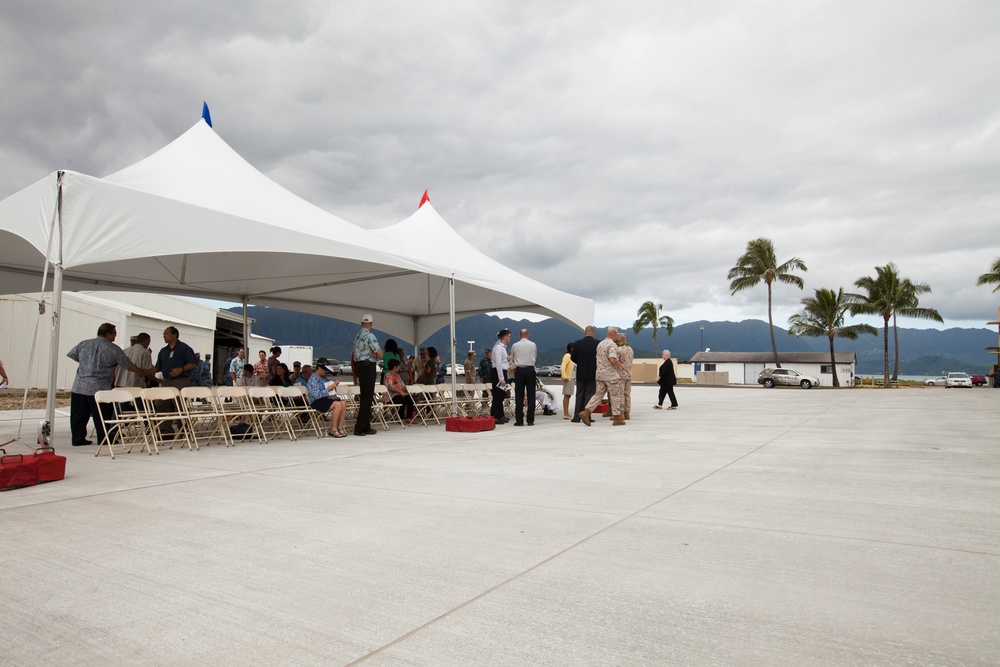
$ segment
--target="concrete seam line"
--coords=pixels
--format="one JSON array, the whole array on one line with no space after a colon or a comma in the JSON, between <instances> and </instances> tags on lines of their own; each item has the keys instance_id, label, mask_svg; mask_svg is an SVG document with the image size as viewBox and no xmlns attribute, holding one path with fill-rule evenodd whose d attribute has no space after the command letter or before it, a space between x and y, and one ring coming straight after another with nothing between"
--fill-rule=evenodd
<instances>
[{"instance_id":1,"label":"concrete seam line","mask_svg":"<svg viewBox=\"0 0 1000 667\"><path fill-rule=\"evenodd\" d=\"M358 665L413 636L419 632L463 609L511 583L537 570L570 551L611 529L681 492L754 453L774 441L772 439L759 445L755 448L683 487L615 521L555 553L541 561L465 601L453 608L431 619L367 654L347 664L347 667ZM790 430L780 435L787 434Z\"/></svg>"}]
</instances>

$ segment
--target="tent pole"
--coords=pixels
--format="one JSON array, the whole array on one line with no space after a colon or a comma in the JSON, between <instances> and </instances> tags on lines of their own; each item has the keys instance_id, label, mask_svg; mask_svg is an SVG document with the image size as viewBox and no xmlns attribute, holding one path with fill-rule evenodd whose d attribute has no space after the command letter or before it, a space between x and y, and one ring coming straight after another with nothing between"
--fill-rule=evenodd
<instances>
[{"instance_id":1,"label":"tent pole","mask_svg":"<svg viewBox=\"0 0 1000 667\"><path fill-rule=\"evenodd\" d=\"M53 309L51 326L48 389L46 397L45 421L39 425L38 446L48 446L53 442L54 436L55 404L58 379L58 368L62 293L63 271L63 236L62 231L63 173L59 171L57 185L56 216L56 226L50 233L54 232L58 233L57 260L53 265L54 275L52 292L53 296Z\"/></svg>"},{"instance_id":2,"label":"tent pole","mask_svg":"<svg viewBox=\"0 0 1000 667\"><path fill-rule=\"evenodd\" d=\"M55 403L58 379L58 361L59 355L63 268L61 262L54 265L53 296L53 306L50 343L50 363L46 404L45 422L48 427L48 433L39 432L38 446L50 446L54 439L55 431ZM44 423L42 428L44 432Z\"/></svg>"},{"instance_id":3,"label":"tent pole","mask_svg":"<svg viewBox=\"0 0 1000 667\"><path fill-rule=\"evenodd\" d=\"M453 271L449 281L450 311L450 344L451 366L451 394L452 398L451 413L453 417L458 415L457 400L457 379L456 356L456 331L455 308L455 277Z\"/></svg>"},{"instance_id":4,"label":"tent pole","mask_svg":"<svg viewBox=\"0 0 1000 667\"><path fill-rule=\"evenodd\" d=\"M250 328L248 316L248 300L245 296L242 301L243 327L243 345L245 352L244 364L248 363L251 358L250 339Z\"/></svg>"}]
</instances>

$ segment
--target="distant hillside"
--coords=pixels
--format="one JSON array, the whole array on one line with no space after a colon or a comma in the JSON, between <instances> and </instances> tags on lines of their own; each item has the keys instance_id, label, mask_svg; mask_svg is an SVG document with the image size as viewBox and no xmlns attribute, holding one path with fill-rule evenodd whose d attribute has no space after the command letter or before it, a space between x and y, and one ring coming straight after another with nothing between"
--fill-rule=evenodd
<instances>
[{"instance_id":1,"label":"distant hillside","mask_svg":"<svg viewBox=\"0 0 1000 667\"><path fill-rule=\"evenodd\" d=\"M983 349L997 344L997 332L986 328L968 329L926 330L899 328L899 339L901 352L900 373L911 375L935 375L946 370L986 371L994 358ZM276 309L251 307L250 316L256 318L255 332L275 339L278 344L312 344L316 355L349 360L351 343L360 325L320 316ZM760 320L747 320L740 322L694 322L677 325L669 338L663 329L658 331L657 347L670 349L673 356L683 361L688 359L700 349L703 328L704 347L717 351L771 351L768 323ZM461 360L471 340L480 359L485 347L492 347L498 330L506 327L515 332L526 326L539 349L539 365L556 364L561 360L566 344L583 336L580 330L553 319L534 323L524 320L519 321L488 315L479 315L459 320L455 326ZM836 351L855 352L858 357L858 373L881 373L883 353L881 331L879 336L864 336L856 341L836 340ZM828 352L828 343L826 338L797 338L788 335L786 330L775 327L779 352L803 351ZM654 356L651 329L645 329L637 335L627 328L628 339L639 357ZM449 332L446 326L421 344L447 349ZM389 335L375 329L378 339L383 343ZM397 341L412 350L412 342L395 337ZM893 350L890 331L890 356Z\"/></svg>"}]
</instances>

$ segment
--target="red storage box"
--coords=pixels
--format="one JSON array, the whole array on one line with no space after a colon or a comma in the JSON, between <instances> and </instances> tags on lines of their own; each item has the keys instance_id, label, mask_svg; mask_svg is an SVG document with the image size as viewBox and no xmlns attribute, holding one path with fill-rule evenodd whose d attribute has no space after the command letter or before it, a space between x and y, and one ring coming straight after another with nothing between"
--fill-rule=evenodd
<instances>
[{"instance_id":1,"label":"red storage box","mask_svg":"<svg viewBox=\"0 0 1000 667\"><path fill-rule=\"evenodd\" d=\"M38 470L38 483L63 480L65 476L66 462L66 457L56 454L54 448L50 447L41 447L36 450L34 454L25 455L24 458L27 462L33 460L37 462Z\"/></svg>"},{"instance_id":2,"label":"red storage box","mask_svg":"<svg viewBox=\"0 0 1000 667\"><path fill-rule=\"evenodd\" d=\"M607 413L609 409L609 403L601 403L593 409L593 413Z\"/></svg>"},{"instance_id":3,"label":"red storage box","mask_svg":"<svg viewBox=\"0 0 1000 667\"><path fill-rule=\"evenodd\" d=\"M11 455L2 454L0 458L0 490L16 488L36 485L38 480L38 464L34 460L26 461L24 456L19 454Z\"/></svg>"},{"instance_id":4,"label":"red storage box","mask_svg":"<svg viewBox=\"0 0 1000 667\"><path fill-rule=\"evenodd\" d=\"M446 421L446 431L461 432L477 432L491 430L495 430L495 419L491 416L483 417L449 417Z\"/></svg>"}]
</instances>

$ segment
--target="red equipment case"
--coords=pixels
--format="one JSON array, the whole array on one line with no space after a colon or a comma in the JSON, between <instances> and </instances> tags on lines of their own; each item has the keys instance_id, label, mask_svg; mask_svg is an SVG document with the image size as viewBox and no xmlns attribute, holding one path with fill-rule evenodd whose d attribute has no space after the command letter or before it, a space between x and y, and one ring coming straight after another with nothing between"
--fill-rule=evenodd
<instances>
[{"instance_id":1,"label":"red equipment case","mask_svg":"<svg viewBox=\"0 0 1000 667\"><path fill-rule=\"evenodd\" d=\"M0 449L0 484L0 490L16 488L36 485L38 480L38 464L35 460L27 461L23 455L6 455L5 451Z\"/></svg>"},{"instance_id":2,"label":"red equipment case","mask_svg":"<svg viewBox=\"0 0 1000 667\"><path fill-rule=\"evenodd\" d=\"M33 460L37 462L38 468L38 482L42 483L54 481L63 480L65 476L66 462L66 457L56 454L54 448L50 447L41 447L36 449L34 454L24 455L25 461Z\"/></svg>"},{"instance_id":3,"label":"red equipment case","mask_svg":"<svg viewBox=\"0 0 1000 667\"><path fill-rule=\"evenodd\" d=\"M482 417L449 417L446 421L446 431L461 432L477 432L491 430L495 430L495 419L491 416L486 416Z\"/></svg>"}]
</instances>

